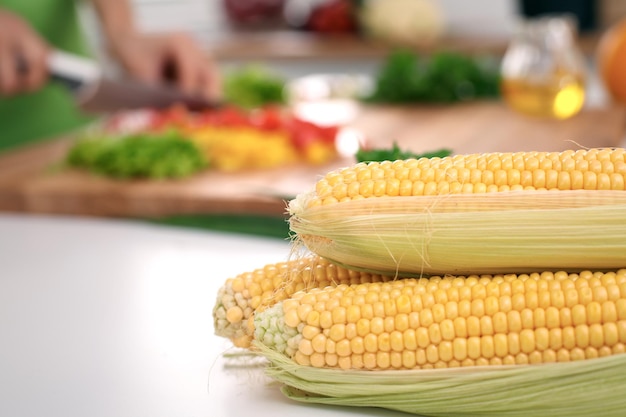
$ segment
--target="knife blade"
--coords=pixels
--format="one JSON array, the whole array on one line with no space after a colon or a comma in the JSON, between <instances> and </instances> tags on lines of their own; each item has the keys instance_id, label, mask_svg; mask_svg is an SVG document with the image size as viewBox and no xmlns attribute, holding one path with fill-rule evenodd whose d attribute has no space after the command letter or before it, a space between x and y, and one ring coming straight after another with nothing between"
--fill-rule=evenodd
<instances>
[{"instance_id":1,"label":"knife blade","mask_svg":"<svg viewBox=\"0 0 626 417\"><path fill-rule=\"evenodd\" d=\"M56 50L50 53L48 60L48 68L51 78L67 87L73 95L79 107L86 112L95 113L103 113L140 108L151 108L160 109L170 107L174 105L182 105L193 111L198 111L220 107L220 103L212 101L200 96L187 94L169 85L150 85L126 79L115 79L106 77L98 64L93 60L62 51Z\"/></svg>"}]
</instances>

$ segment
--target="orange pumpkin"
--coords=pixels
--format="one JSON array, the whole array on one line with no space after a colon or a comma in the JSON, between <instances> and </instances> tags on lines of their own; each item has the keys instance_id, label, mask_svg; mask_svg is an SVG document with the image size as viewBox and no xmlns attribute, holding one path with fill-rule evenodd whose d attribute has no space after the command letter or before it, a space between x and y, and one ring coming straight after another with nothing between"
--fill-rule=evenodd
<instances>
[{"instance_id":1,"label":"orange pumpkin","mask_svg":"<svg viewBox=\"0 0 626 417\"><path fill-rule=\"evenodd\" d=\"M607 30L601 37L597 49L596 55L599 74L607 90L614 100L622 104L626 104L626 18L619 22Z\"/></svg>"}]
</instances>

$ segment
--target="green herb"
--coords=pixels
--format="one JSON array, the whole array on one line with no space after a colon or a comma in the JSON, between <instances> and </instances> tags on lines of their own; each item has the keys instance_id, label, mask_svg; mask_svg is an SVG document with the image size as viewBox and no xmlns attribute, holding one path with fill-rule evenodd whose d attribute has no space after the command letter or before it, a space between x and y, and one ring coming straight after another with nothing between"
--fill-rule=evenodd
<instances>
[{"instance_id":1,"label":"green herb","mask_svg":"<svg viewBox=\"0 0 626 417\"><path fill-rule=\"evenodd\" d=\"M373 102L402 103L414 102L449 103L484 98L498 97L500 80L498 67L494 62L486 59L481 60L476 58L457 53L447 52L434 53L430 58L424 58L407 51L396 51L387 58L375 79L375 89L372 95L364 99Z\"/></svg>"},{"instance_id":2,"label":"green herb","mask_svg":"<svg viewBox=\"0 0 626 417\"><path fill-rule=\"evenodd\" d=\"M378 162L386 160L416 159L423 158L444 157L449 155L453 152L448 149L441 149L436 151L419 154L401 150L395 141L391 149L373 149L369 150L365 149L360 149L356 154L356 158L358 162L371 162L375 161Z\"/></svg>"},{"instance_id":3,"label":"green herb","mask_svg":"<svg viewBox=\"0 0 626 417\"><path fill-rule=\"evenodd\" d=\"M118 137L92 137L79 140L71 149L67 157L67 163L71 166L82 168L106 176L117 178L150 178L154 179L171 178L179 178L188 176L206 167L207 163L202 153L194 143L175 132L170 132L163 134L154 135L148 134L140 134Z\"/></svg>"},{"instance_id":4,"label":"green herb","mask_svg":"<svg viewBox=\"0 0 626 417\"><path fill-rule=\"evenodd\" d=\"M237 233L283 239L289 239L291 236L288 223L283 216L259 215L254 214L248 215L244 215L217 213L215 214L207 214L179 215L156 219L151 219L148 221L163 225L201 229L232 233Z\"/></svg>"},{"instance_id":5,"label":"green herb","mask_svg":"<svg viewBox=\"0 0 626 417\"><path fill-rule=\"evenodd\" d=\"M224 92L226 100L231 104L250 109L261 107L268 104L282 104L285 102L284 91L286 80L280 76L263 67L259 66L253 65L227 74L224 81Z\"/></svg>"}]
</instances>

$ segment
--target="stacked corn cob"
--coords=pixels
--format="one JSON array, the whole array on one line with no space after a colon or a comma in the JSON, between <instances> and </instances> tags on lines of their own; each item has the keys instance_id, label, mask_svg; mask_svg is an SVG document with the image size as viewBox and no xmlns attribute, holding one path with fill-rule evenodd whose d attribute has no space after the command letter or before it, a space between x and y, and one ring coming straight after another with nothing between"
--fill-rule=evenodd
<instances>
[{"instance_id":1,"label":"stacked corn cob","mask_svg":"<svg viewBox=\"0 0 626 417\"><path fill-rule=\"evenodd\" d=\"M233 278L228 279L219 291L216 304L213 310L215 330L217 335L230 339L235 346L249 348L254 335L253 313L258 312L283 300L290 298L293 294L317 288L322 288L344 284L349 285L370 282L385 282L394 278L377 274L363 273L338 266L318 256L313 255L300 259L266 265L253 271L243 273Z\"/></svg>"},{"instance_id":2,"label":"stacked corn cob","mask_svg":"<svg viewBox=\"0 0 626 417\"><path fill-rule=\"evenodd\" d=\"M228 280L214 311L217 332L246 347L251 343L271 361L270 374L286 384L285 394L301 401L337 404L378 406L426 415L527 415L540 412L556 415L622 415L626 402L612 391L626 382L626 290L626 149L593 149L574 152L491 154L360 164L327 174L310 193L300 195L290 203L290 224L300 243L315 254ZM450 397L435 403L421 393L446 391ZM498 388L510 381L510 397ZM601 394L601 404L591 394ZM580 377L584 372L597 378ZM567 394L567 403L558 403Z\"/></svg>"}]
</instances>

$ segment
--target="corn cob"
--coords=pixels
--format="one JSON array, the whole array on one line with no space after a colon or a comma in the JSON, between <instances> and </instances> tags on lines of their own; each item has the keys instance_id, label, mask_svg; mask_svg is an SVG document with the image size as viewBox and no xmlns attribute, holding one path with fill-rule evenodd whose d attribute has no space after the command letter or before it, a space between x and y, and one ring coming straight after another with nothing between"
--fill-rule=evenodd
<instances>
[{"instance_id":1,"label":"corn cob","mask_svg":"<svg viewBox=\"0 0 626 417\"><path fill-rule=\"evenodd\" d=\"M534 274L456 277L451 276L416 279L402 279L386 283L371 283L314 289L307 292L299 292L255 316L255 337L260 344L287 356L300 365L322 368L362 369L369 370L442 368L467 366L528 364L574 361L620 354L626 352L626 268L615 272L605 273L586 271L576 274L563 272Z\"/></svg>"},{"instance_id":2,"label":"corn cob","mask_svg":"<svg viewBox=\"0 0 626 417\"><path fill-rule=\"evenodd\" d=\"M353 166L329 173L316 184L315 195L306 202L308 207L332 204L358 199L385 196L406 196L451 194L458 193L478 193L515 190L544 189L574 190L578 189L597 190L624 190L626 170L626 149L597 149L557 152L490 153L452 156L443 158L428 158L367 163L359 163Z\"/></svg>"},{"instance_id":3,"label":"corn cob","mask_svg":"<svg viewBox=\"0 0 626 417\"><path fill-rule=\"evenodd\" d=\"M229 278L219 290L213 313L215 331L217 335L230 339L238 347L249 347L253 337L254 329L251 319L255 311L263 309L289 297L295 292L320 287L335 286L341 284L354 284L370 282L384 282L393 279L389 277L352 270L337 266L317 256L309 256L300 259L270 264L252 271L243 273L233 278Z\"/></svg>"},{"instance_id":4,"label":"corn cob","mask_svg":"<svg viewBox=\"0 0 626 417\"><path fill-rule=\"evenodd\" d=\"M626 265L626 195L624 188L626 173L626 149L592 149L587 150L546 153L531 152L464 155L439 158L359 164L329 173L316 184L315 190L300 195L289 203L291 229L308 249L336 263L383 274L417 275L428 274L518 273L545 270L617 269Z\"/></svg>"}]
</instances>

